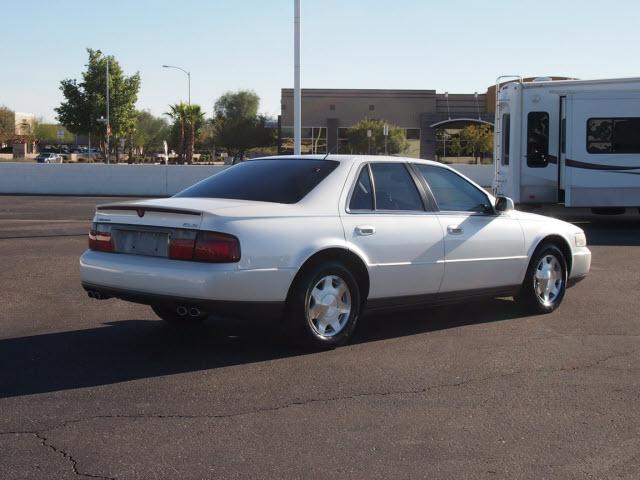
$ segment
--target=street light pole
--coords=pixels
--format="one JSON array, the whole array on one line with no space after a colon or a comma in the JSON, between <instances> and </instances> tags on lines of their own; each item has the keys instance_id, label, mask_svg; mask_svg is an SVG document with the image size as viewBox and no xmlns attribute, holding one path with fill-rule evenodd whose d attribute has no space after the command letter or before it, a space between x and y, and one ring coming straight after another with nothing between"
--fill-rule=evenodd
<instances>
[{"instance_id":1,"label":"street light pole","mask_svg":"<svg viewBox=\"0 0 640 480\"><path fill-rule=\"evenodd\" d=\"M301 101L300 78L300 0L294 0L294 155L301 155Z\"/></svg>"},{"instance_id":2,"label":"street light pole","mask_svg":"<svg viewBox=\"0 0 640 480\"><path fill-rule=\"evenodd\" d=\"M110 144L110 138L111 132L109 112L110 111L109 78L109 58L107 55L106 64L106 159L107 163L110 163L110 150L109 152Z\"/></svg>"},{"instance_id":3,"label":"street light pole","mask_svg":"<svg viewBox=\"0 0 640 480\"><path fill-rule=\"evenodd\" d=\"M177 69L183 72L187 75L188 81L188 105L191 105L190 97L190 89L191 91L190 84L190 72L182 68L177 66L167 65L162 65L163 68L170 68Z\"/></svg>"}]
</instances>

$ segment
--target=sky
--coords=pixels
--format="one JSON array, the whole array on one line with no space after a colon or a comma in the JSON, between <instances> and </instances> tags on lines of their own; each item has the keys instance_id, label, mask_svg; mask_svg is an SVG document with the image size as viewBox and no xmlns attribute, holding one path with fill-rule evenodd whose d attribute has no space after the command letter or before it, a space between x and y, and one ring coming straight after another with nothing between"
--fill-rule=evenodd
<instances>
[{"instance_id":1,"label":"sky","mask_svg":"<svg viewBox=\"0 0 640 480\"><path fill-rule=\"evenodd\" d=\"M582 1L554 0L519 1L493 0L302 0L302 41L301 82L303 88L357 88L434 89L439 92L462 93L484 92L499 75L548 76L555 75L582 78L640 77L637 49L640 44L640 3L636 0ZM293 87L293 0L112 0L108 2L64 0L32 0L28 2L3 1L3 21L0 54L0 104L21 112L33 113L45 121L55 121L54 109L63 100L58 86L63 78L79 78L87 60L87 46L115 56L127 75L140 71L141 85L137 107L159 115L167 110L167 105L187 98L186 76L180 71L160 68L162 64L177 65L191 71L192 101L211 114L215 100L227 90L252 89L261 97L260 111L274 116L280 114L280 89Z\"/></svg>"}]
</instances>

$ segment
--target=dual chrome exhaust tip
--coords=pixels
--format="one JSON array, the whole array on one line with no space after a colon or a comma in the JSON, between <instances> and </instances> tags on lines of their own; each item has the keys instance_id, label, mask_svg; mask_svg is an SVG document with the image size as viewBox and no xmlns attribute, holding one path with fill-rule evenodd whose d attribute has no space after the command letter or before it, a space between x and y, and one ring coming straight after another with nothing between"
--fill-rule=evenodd
<instances>
[{"instance_id":1,"label":"dual chrome exhaust tip","mask_svg":"<svg viewBox=\"0 0 640 480\"><path fill-rule=\"evenodd\" d=\"M109 297L103 295L100 291L94 290L87 290L87 294L90 298L98 300L101 300L109 298Z\"/></svg>"},{"instance_id":2,"label":"dual chrome exhaust tip","mask_svg":"<svg viewBox=\"0 0 640 480\"><path fill-rule=\"evenodd\" d=\"M192 317L199 317L203 315L203 313L201 309L197 307L189 307L182 305L176 307L176 312L178 316L183 317L189 316Z\"/></svg>"},{"instance_id":3,"label":"dual chrome exhaust tip","mask_svg":"<svg viewBox=\"0 0 640 480\"><path fill-rule=\"evenodd\" d=\"M176 314L180 317L191 317L196 318L205 315L205 312L196 306L192 306L178 305L175 310ZM97 300L105 300L111 297L102 293L98 290L89 289L91 290L87 290L87 295L91 298Z\"/></svg>"}]
</instances>

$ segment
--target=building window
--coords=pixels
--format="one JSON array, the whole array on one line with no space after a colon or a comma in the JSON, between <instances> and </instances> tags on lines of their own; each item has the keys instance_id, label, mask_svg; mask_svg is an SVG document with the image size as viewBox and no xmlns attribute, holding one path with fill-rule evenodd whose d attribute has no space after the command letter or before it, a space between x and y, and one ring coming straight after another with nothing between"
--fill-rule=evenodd
<instances>
[{"instance_id":1,"label":"building window","mask_svg":"<svg viewBox=\"0 0 640 480\"><path fill-rule=\"evenodd\" d=\"M621 154L640 153L640 117L628 117L624 118L590 118L587 122L587 152L593 154Z\"/></svg>"},{"instance_id":2,"label":"building window","mask_svg":"<svg viewBox=\"0 0 640 480\"><path fill-rule=\"evenodd\" d=\"M369 105L369 111L374 111L375 109L375 105Z\"/></svg>"},{"instance_id":3,"label":"building window","mask_svg":"<svg viewBox=\"0 0 640 480\"><path fill-rule=\"evenodd\" d=\"M286 104L282 104L281 106L281 110L284 111L286 110Z\"/></svg>"},{"instance_id":4,"label":"building window","mask_svg":"<svg viewBox=\"0 0 640 480\"><path fill-rule=\"evenodd\" d=\"M331 111L335 111L335 104L330 104L329 108Z\"/></svg>"},{"instance_id":5,"label":"building window","mask_svg":"<svg viewBox=\"0 0 640 480\"><path fill-rule=\"evenodd\" d=\"M414 128L407 128L406 131L406 139L409 140L420 140L420 129Z\"/></svg>"},{"instance_id":6,"label":"building window","mask_svg":"<svg viewBox=\"0 0 640 480\"><path fill-rule=\"evenodd\" d=\"M337 148L336 153L351 153L349 146L348 137L348 128L340 127L337 130Z\"/></svg>"},{"instance_id":7,"label":"building window","mask_svg":"<svg viewBox=\"0 0 640 480\"><path fill-rule=\"evenodd\" d=\"M301 154L319 154L327 153L327 131L326 127L301 127ZM281 144L280 149L280 153L285 154L292 154L294 140L293 127L286 127L282 126L280 132L280 138Z\"/></svg>"},{"instance_id":8,"label":"building window","mask_svg":"<svg viewBox=\"0 0 640 480\"><path fill-rule=\"evenodd\" d=\"M549 143L549 114L546 112L529 112L527 118L527 166L533 168L543 168L548 165Z\"/></svg>"}]
</instances>

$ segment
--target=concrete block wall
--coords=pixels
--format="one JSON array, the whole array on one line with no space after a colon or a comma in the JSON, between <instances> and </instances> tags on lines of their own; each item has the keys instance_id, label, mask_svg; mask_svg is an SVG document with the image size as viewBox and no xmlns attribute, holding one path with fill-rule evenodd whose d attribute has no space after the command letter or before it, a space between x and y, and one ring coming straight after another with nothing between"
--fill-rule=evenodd
<instances>
[{"instance_id":1,"label":"concrete block wall","mask_svg":"<svg viewBox=\"0 0 640 480\"><path fill-rule=\"evenodd\" d=\"M191 185L226 168L225 166L150 165L65 164L0 163L0 194L63 195L103 195L126 196L170 196Z\"/></svg>"},{"instance_id":2,"label":"concrete block wall","mask_svg":"<svg viewBox=\"0 0 640 480\"><path fill-rule=\"evenodd\" d=\"M228 167L222 166L157 165L57 164L15 163L0 163L0 194L54 195L121 196L170 196L199 181L219 172ZM473 165L457 164L451 166L486 188L492 184L494 170L492 165Z\"/></svg>"}]
</instances>

